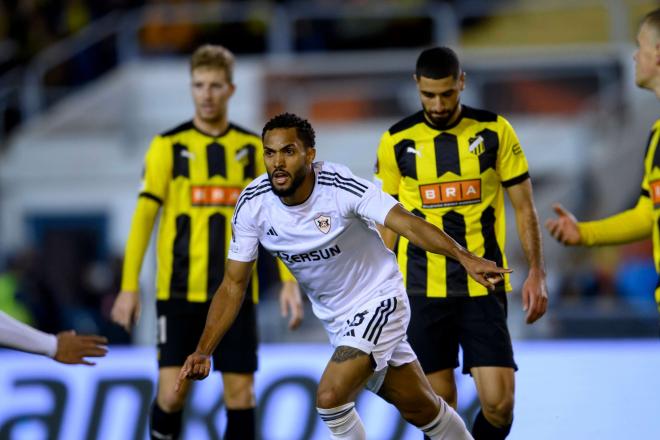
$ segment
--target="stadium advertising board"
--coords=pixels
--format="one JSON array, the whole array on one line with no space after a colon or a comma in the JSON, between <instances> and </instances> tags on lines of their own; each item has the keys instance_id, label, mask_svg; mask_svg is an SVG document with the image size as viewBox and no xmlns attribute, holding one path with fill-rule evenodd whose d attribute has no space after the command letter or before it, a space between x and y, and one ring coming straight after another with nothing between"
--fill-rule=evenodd
<instances>
[{"instance_id":1,"label":"stadium advertising board","mask_svg":"<svg viewBox=\"0 0 660 440\"><path fill-rule=\"evenodd\" d=\"M660 361L660 343L654 340L643 342L626 341L572 342L529 342L516 344L517 361L520 367L517 377L515 423L509 439L597 438L602 439L637 438L657 438L660 434L660 401L657 397L660 381L656 371ZM149 408L155 389L156 365L153 349L111 347L111 354L92 368L64 366L44 358L11 351L0 351L0 438L16 440L61 439L109 440L120 439L145 439ZM326 439L328 433L315 411L315 392L317 380L331 354L328 346L303 344L275 345L261 346L260 368L256 383L259 407L258 429L265 440ZM196 385L187 408L184 438L219 439L225 423L219 375L215 374ZM358 409L362 416L371 440L420 439L420 433L402 421L395 409L366 391L358 399ZM477 406L472 380L462 374L459 378L459 411L469 419Z\"/></svg>"}]
</instances>

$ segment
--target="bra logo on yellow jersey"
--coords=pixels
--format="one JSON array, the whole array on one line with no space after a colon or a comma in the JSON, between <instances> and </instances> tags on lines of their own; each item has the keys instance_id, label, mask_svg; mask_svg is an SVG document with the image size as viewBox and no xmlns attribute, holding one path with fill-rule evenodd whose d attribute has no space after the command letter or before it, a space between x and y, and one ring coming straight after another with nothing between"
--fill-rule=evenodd
<instances>
[{"instance_id":1,"label":"bra logo on yellow jersey","mask_svg":"<svg viewBox=\"0 0 660 440\"><path fill-rule=\"evenodd\" d=\"M657 181L650 182L651 196L653 204L656 206L660 204L660 180L655 180Z\"/></svg>"},{"instance_id":2,"label":"bra logo on yellow jersey","mask_svg":"<svg viewBox=\"0 0 660 440\"><path fill-rule=\"evenodd\" d=\"M241 187L231 187L206 185L204 186L191 186L191 202L192 206L235 206L241 191Z\"/></svg>"},{"instance_id":3,"label":"bra logo on yellow jersey","mask_svg":"<svg viewBox=\"0 0 660 440\"><path fill-rule=\"evenodd\" d=\"M473 179L471 180L457 181L420 185L419 188L423 208L435 208L481 203L481 179Z\"/></svg>"}]
</instances>

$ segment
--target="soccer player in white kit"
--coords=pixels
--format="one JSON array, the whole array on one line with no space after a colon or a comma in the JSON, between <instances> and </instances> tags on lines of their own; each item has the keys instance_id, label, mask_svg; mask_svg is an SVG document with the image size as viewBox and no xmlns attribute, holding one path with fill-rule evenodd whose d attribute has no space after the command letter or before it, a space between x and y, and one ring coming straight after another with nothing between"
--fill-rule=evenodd
<instances>
[{"instance_id":1,"label":"soccer player in white kit","mask_svg":"<svg viewBox=\"0 0 660 440\"><path fill-rule=\"evenodd\" d=\"M463 422L452 408L435 395L406 339L406 331L410 314L407 296L394 254L384 244L374 225L383 224L428 251L449 256L459 261L476 281L492 289L508 269L498 268L494 262L475 256L459 245L441 230L403 209L395 199L381 191L368 181L355 176L343 165L315 161L314 131L307 121L291 114L285 113L272 118L263 129L264 155L267 173L254 180L240 195L232 222L233 235L223 280L211 303L205 328L195 352L188 357L179 375L177 388L187 379L203 379L209 374L211 354L233 321L242 303L252 266L257 257L259 243L286 264L310 299L315 314L323 323L335 350L321 378L317 392L318 413L330 430L332 439L365 439L366 435L354 403L358 393L366 387L397 407L406 420L420 429L431 439L472 439Z\"/></svg>"}]
</instances>

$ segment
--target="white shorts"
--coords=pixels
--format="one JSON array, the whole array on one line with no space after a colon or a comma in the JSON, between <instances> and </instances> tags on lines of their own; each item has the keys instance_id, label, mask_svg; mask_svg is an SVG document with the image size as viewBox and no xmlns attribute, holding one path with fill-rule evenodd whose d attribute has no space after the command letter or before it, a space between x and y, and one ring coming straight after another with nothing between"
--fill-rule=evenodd
<instances>
[{"instance_id":1,"label":"white shorts","mask_svg":"<svg viewBox=\"0 0 660 440\"><path fill-rule=\"evenodd\" d=\"M408 343L406 331L410 318L410 308L407 296L403 293L368 301L345 316L344 324L339 332L331 336L333 347L348 346L356 348L372 356L376 364L374 375L366 387L376 393L385 377L387 366L399 366L413 362L418 358Z\"/></svg>"}]
</instances>

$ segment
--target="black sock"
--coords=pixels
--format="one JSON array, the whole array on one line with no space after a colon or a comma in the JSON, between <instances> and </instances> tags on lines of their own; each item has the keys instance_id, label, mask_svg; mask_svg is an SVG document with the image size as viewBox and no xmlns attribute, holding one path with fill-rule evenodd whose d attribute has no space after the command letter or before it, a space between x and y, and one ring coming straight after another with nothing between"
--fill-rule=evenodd
<instances>
[{"instance_id":1,"label":"black sock","mask_svg":"<svg viewBox=\"0 0 660 440\"><path fill-rule=\"evenodd\" d=\"M250 408L248 409L241 409L239 410L227 409L227 425L225 433L224 440L255 440L255 408Z\"/></svg>"},{"instance_id":2,"label":"black sock","mask_svg":"<svg viewBox=\"0 0 660 440\"><path fill-rule=\"evenodd\" d=\"M511 429L512 423L500 428L494 426L488 422L480 410L477 416L476 416L472 430L472 434L475 440L505 440Z\"/></svg>"},{"instance_id":3,"label":"black sock","mask_svg":"<svg viewBox=\"0 0 660 440\"><path fill-rule=\"evenodd\" d=\"M179 438L181 432L182 422L182 411L167 413L161 409L155 401L153 402L151 409L150 438L153 440L175 440Z\"/></svg>"}]
</instances>

